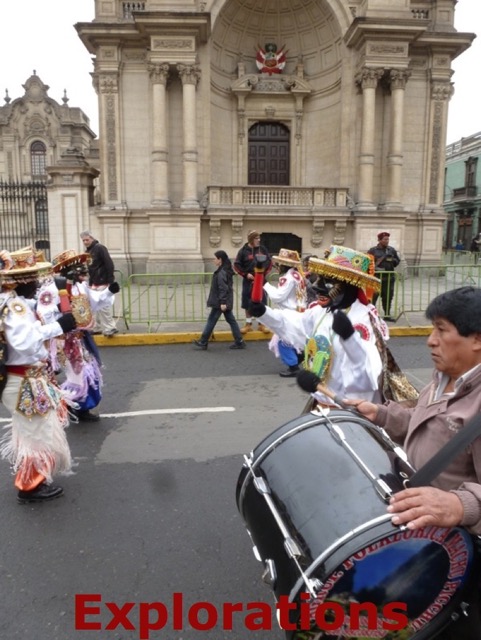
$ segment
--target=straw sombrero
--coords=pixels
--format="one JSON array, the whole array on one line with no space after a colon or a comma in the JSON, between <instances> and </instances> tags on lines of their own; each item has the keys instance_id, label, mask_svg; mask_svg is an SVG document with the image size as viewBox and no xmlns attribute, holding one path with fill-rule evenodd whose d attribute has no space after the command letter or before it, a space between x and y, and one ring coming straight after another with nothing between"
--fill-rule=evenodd
<instances>
[{"instance_id":1,"label":"straw sombrero","mask_svg":"<svg viewBox=\"0 0 481 640\"><path fill-rule=\"evenodd\" d=\"M80 266L85 264L90 263L92 258L90 254L86 253L79 253L73 249L68 250L64 251L54 257L52 261L53 267L53 272L58 273L63 269L70 266L75 267Z\"/></svg>"},{"instance_id":2,"label":"straw sombrero","mask_svg":"<svg viewBox=\"0 0 481 640\"><path fill-rule=\"evenodd\" d=\"M332 245L326 253L325 259L309 258L309 270L317 275L342 281L362 289L369 289L376 292L380 291L381 282L378 278L374 276L374 263L371 255L359 252L353 249L336 245Z\"/></svg>"},{"instance_id":3,"label":"straw sombrero","mask_svg":"<svg viewBox=\"0 0 481 640\"><path fill-rule=\"evenodd\" d=\"M278 255L272 256L272 261L275 263L291 267L297 267L297 268L301 266L301 260L298 251L282 248L281 248Z\"/></svg>"},{"instance_id":4,"label":"straw sombrero","mask_svg":"<svg viewBox=\"0 0 481 640\"><path fill-rule=\"evenodd\" d=\"M44 259L43 252L36 251L30 246L13 252L1 251L1 258L0 280L3 285L16 285L22 283L26 283L33 282L40 277L48 274L52 269L52 264Z\"/></svg>"}]
</instances>

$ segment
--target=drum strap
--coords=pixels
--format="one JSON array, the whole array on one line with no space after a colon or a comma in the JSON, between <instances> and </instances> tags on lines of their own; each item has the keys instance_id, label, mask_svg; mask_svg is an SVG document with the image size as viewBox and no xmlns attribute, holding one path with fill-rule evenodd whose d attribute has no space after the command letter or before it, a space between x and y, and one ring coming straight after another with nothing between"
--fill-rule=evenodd
<instances>
[{"instance_id":1,"label":"drum strap","mask_svg":"<svg viewBox=\"0 0 481 640\"><path fill-rule=\"evenodd\" d=\"M478 414L447 443L425 464L416 472L412 475L407 483L411 487L417 487L429 485L432 480L437 477L442 470L447 466L456 455L464 449L481 434L481 414Z\"/></svg>"}]
</instances>

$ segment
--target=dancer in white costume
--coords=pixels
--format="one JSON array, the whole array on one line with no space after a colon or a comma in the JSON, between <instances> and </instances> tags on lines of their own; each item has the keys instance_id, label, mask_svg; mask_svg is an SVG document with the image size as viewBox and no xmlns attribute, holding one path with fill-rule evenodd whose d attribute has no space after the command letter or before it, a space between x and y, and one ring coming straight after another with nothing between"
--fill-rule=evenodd
<instances>
[{"instance_id":1,"label":"dancer in white costume","mask_svg":"<svg viewBox=\"0 0 481 640\"><path fill-rule=\"evenodd\" d=\"M91 333L95 320L95 313L100 310L111 307L115 298L114 293L119 290L119 285L115 282L102 289L94 289L88 286L88 267L91 257L88 253L78 253L73 249L62 252L53 258L53 270L56 278L45 281L38 295L37 311L47 323L59 313L60 293L76 319L77 327L60 339L51 340L50 355L54 371L63 370L66 379L60 386L68 395L69 400L75 403L76 407L70 411L81 421L96 422L100 419L98 413L91 411L101 402L103 381L100 354Z\"/></svg>"},{"instance_id":2,"label":"dancer in white costume","mask_svg":"<svg viewBox=\"0 0 481 640\"><path fill-rule=\"evenodd\" d=\"M9 461L16 475L15 480L19 503L48 501L63 494L63 488L52 484L54 474L71 472L71 456L64 429L68 424L67 404L48 365L48 352L45 345L48 340L75 328L76 324L71 312L63 314L55 321L44 325L37 316L35 296L40 278L49 272L51 264L42 260L30 247L11 253L0 251L1 266L0 277L2 291L0 299L2 326L7 345L7 382L2 394L2 402L12 416L11 424L7 425L5 434L0 443L0 455Z\"/></svg>"},{"instance_id":3,"label":"dancer in white costume","mask_svg":"<svg viewBox=\"0 0 481 640\"><path fill-rule=\"evenodd\" d=\"M269 283L264 283L264 289L276 309L289 309L301 312L305 311L307 305L306 288L306 282L302 270L301 260L297 251L281 248L278 255L272 256L272 262L279 268L279 278L277 287ZM269 349L288 367L278 373L282 377L295 377L299 369L299 359L304 351L300 351L274 334L269 343Z\"/></svg>"},{"instance_id":4,"label":"dancer in white costume","mask_svg":"<svg viewBox=\"0 0 481 640\"><path fill-rule=\"evenodd\" d=\"M251 313L282 339L299 350L304 350L304 368L316 374L324 385L341 398L362 398L368 400L380 399L379 382L383 367L377 341L389 339L387 326L379 317L376 309L369 301L370 295L380 289L380 282L373 274L372 257L349 248L333 245L327 253L325 259L309 259L309 269L319 275L316 285L319 300L302 313L292 310L271 309L260 303L251 303ZM333 400L317 390L312 396L323 406L333 406Z\"/></svg>"}]
</instances>

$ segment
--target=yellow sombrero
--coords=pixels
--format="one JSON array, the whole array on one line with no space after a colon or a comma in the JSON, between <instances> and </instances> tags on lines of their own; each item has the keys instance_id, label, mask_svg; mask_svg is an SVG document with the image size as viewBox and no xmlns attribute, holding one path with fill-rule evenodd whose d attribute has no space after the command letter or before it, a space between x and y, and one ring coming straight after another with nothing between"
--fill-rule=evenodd
<instances>
[{"instance_id":1,"label":"yellow sombrero","mask_svg":"<svg viewBox=\"0 0 481 640\"><path fill-rule=\"evenodd\" d=\"M325 259L309 258L309 270L321 276L342 281L362 289L368 289L376 292L380 291L381 282L378 278L374 276L374 261L371 255L359 252L353 249L336 245L332 245L326 253Z\"/></svg>"}]
</instances>

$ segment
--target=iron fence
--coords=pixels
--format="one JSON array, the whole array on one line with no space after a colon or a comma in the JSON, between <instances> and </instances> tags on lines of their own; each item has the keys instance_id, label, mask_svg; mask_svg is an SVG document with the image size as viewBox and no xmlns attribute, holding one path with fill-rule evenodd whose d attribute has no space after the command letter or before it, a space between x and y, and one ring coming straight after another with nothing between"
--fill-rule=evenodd
<instances>
[{"instance_id":1,"label":"iron fence","mask_svg":"<svg viewBox=\"0 0 481 640\"><path fill-rule=\"evenodd\" d=\"M43 250L46 259L50 260L50 251L47 188L45 182L35 181L25 183L13 180L5 181L0 179L0 248L14 251L30 245L39 250Z\"/></svg>"},{"instance_id":2,"label":"iron fence","mask_svg":"<svg viewBox=\"0 0 481 640\"><path fill-rule=\"evenodd\" d=\"M166 274L140 274L132 275L127 278L118 277L121 289L115 304L115 314L117 318L123 318L128 329L131 325L142 325L148 331L170 331L175 324L194 323L199 330L205 322L208 314L206 302L210 287L212 273L168 273ZM402 316L408 325L415 323L430 324L424 318L424 311L431 300L440 293L457 287L469 285L481 287L481 264L471 264L460 265L442 264L437 265L405 267L403 271L393 273L392 281L394 289L391 314L398 321ZM234 276L234 314L240 323L244 318L244 311L240 308L242 279ZM376 303L382 317L382 301L380 297ZM277 276L273 275L272 282Z\"/></svg>"}]
</instances>

